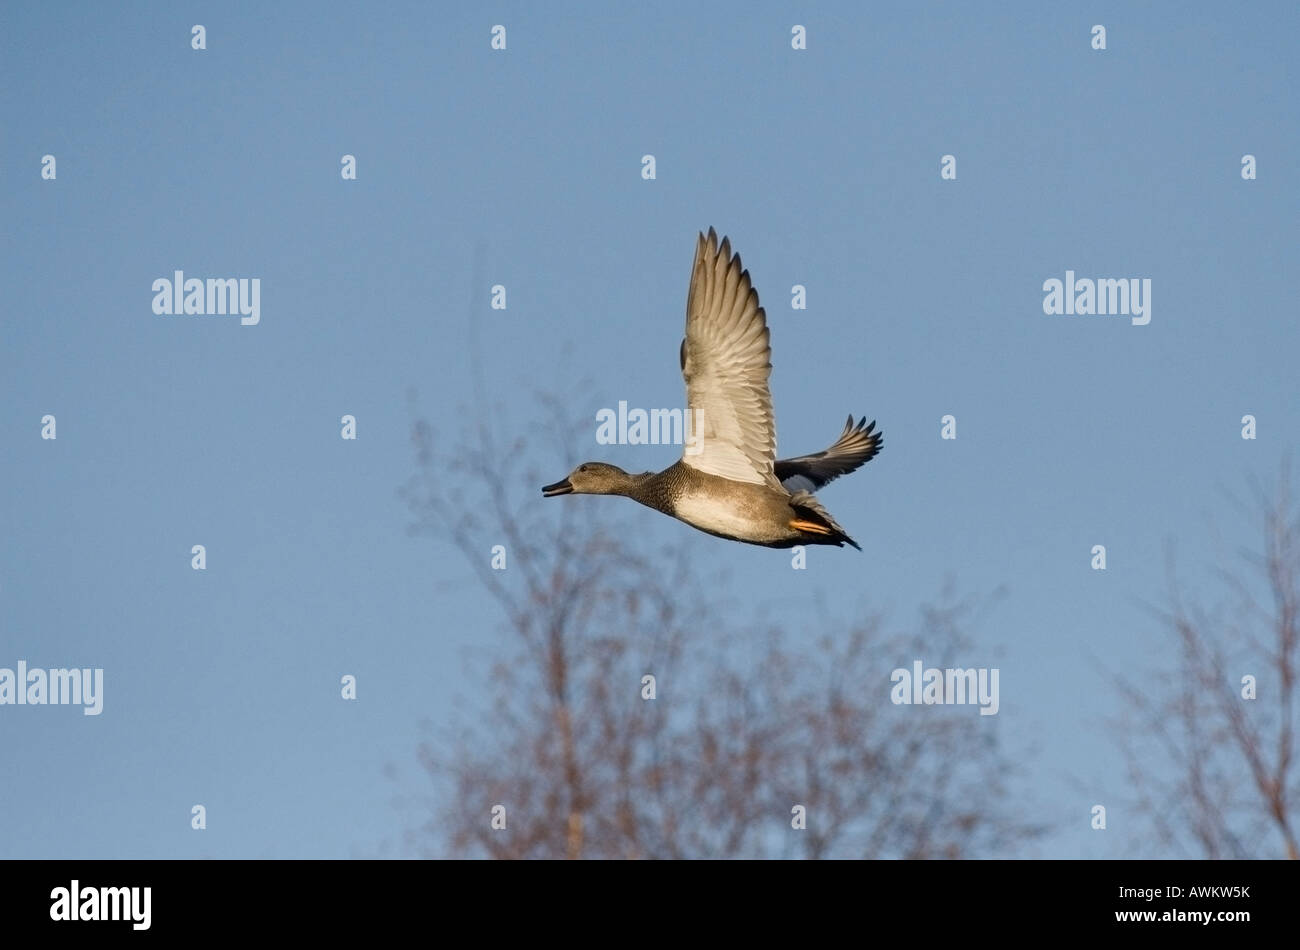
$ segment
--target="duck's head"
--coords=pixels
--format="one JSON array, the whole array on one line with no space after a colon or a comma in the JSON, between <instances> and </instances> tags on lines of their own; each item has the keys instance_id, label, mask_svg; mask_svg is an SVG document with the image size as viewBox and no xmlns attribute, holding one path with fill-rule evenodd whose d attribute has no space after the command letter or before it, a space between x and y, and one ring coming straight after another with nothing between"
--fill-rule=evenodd
<instances>
[{"instance_id":1,"label":"duck's head","mask_svg":"<svg viewBox=\"0 0 1300 950\"><path fill-rule=\"evenodd\" d=\"M616 466L598 462L586 462L574 469L567 478L542 488L543 496L548 497L572 493L603 494L623 494L632 480L632 476Z\"/></svg>"}]
</instances>

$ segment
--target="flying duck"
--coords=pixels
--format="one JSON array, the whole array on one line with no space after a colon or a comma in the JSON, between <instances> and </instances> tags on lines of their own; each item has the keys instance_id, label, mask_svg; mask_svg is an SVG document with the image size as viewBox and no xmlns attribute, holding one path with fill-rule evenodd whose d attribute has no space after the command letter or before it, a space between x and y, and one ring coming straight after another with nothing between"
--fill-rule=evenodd
<instances>
[{"instance_id":1,"label":"flying duck","mask_svg":"<svg viewBox=\"0 0 1300 950\"><path fill-rule=\"evenodd\" d=\"M883 435L863 418L855 424L851 414L838 439L823 452L782 460L775 460L776 435L769 385L771 367L769 333L763 308L738 255L710 228L707 236L699 234L688 294L686 332L679 354L694 430L682 459L660 473L631 474L604 462L585 462L566 478L542 488L544 497L575 493L623 495L721 538L777 548L811 544L851 545L861 550L812 494L837 477L854 471L881 451Z\"/></svg>"}]
</instances>

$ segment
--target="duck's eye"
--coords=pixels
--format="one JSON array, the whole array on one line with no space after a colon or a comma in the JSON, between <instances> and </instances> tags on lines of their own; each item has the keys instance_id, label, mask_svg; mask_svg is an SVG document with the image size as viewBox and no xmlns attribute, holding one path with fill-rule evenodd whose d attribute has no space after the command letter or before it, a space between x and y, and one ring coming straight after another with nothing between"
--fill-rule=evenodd
<instances>
[{"instance_id":1,"label":"duck's eye","mask_svg":"<svg viewBox=\"0 0 1300 950\"><path fill-rule=\"evenodd\" d=\"M585 464L581 465L580 465L578 470L581 472L585 472L588 471L588 466Z\"/></svg>"}]
</instances>

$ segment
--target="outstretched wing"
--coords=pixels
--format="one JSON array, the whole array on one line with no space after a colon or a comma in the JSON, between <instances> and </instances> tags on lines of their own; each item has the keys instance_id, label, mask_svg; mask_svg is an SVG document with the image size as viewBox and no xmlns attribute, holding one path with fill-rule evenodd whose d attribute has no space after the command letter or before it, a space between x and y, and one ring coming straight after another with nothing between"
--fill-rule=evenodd
<instances>
[{"instance_id":1,"label":"outstretched wing","mask_svg":"<svg viewBox=\"0 0 1300 950\"><path fill-rule=\"evenodd\" d=\"M839 476L850 473L876 456L883 445L883 434L875 431L875 420L867 426L865 416L855 425L851 414L840 436L828 449L818 453L774 462L774 473L789 492L801 491L814 492Z\"/></svg>"},{"instance_id":2,"label":"outstretched wing","mask_svg":"<svg viewBox=\"0 0 1300 950\"><path fill-rule=\"evenodd\" d=\"M781 486L773 470L776 435L768 381L771 369L769 334L762 306L738 255L733 256L727 238L719 246L716 233L711 227L707 236L699 236L688 297L686 335L681 348L682 369L687 389L687 403L692 412L693 445L688 444L683 463L697 470L732 480L777 488Z\"/></svg>"}]
</instances>

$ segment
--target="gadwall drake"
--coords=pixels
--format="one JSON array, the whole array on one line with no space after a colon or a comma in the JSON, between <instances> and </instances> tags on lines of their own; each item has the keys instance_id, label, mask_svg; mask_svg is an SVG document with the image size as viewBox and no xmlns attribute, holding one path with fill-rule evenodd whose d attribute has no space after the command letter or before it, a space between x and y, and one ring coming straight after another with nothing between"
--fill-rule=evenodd
<instances>
[{"instance_id":1,"label":"gadwall drake","mask_svg":"<svg viewBox=\"0 0 1300 950\"><path fill-rule=\"evenodd\" d=\"M718 537L781 549L801 544L857 545L811 494L834 479L855 470L881 451L882 433L850 416L839 438L826 451L784 460L775 460L775 427L769 387L771 366L769 334L764 310L738 255L732 255L728 238L719 243L714 228L699 236L688 294L686 333L679 352L693 424L684 458L660 473L631 474L607 463L589 462L579 465L568 477L541 490L546 497L572 493L623 495Z\"/></svg>"}]
</instances>

